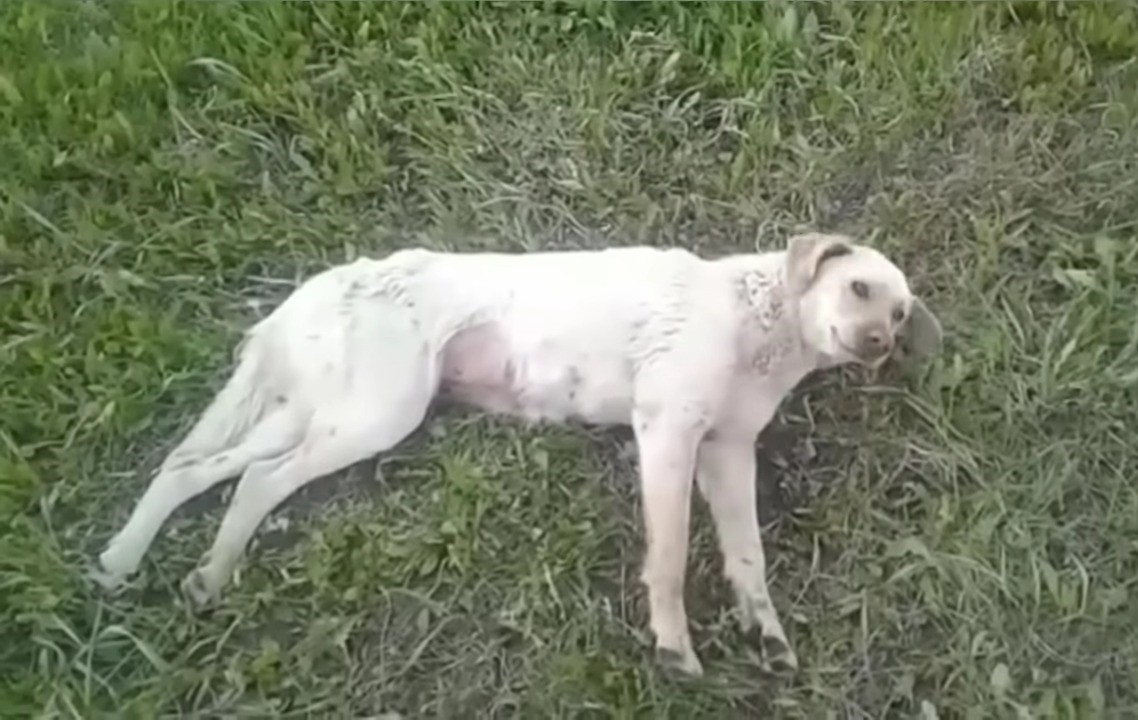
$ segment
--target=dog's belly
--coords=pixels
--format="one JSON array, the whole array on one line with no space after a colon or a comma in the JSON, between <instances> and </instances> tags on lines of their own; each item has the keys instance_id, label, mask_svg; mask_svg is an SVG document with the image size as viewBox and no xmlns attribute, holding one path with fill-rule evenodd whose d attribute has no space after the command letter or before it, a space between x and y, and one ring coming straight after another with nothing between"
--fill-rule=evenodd
<instances>
[{"instance_id":1,"label":"dog's belly","mask_svg":"<svg viewBox=\"0 0 1138 720\"><path fill-rule=\"evenodd\" d=\"M524 382L519 391L521 414L529 419L562 422L569 419L604 425L629 423L632 409L631 382L618 364L591 357L586 352L569 354L563 357L548 352L530 358L524 367Z\"/></svg>"},{"instance_id":2,"label":"dog's belly","mask_svg":"<svg viewBox=\"0 0 1138 720\"><path fill-rule=\"evenodd\" d=\"M495 324L487 324L462 331L448 342L443 353L440 394L492 412L519 416L535 421L542 420L562 422L572 418L595 424L628 424L632 405L631 373L620 359L603 357L603 353L591 352L587 343L557 342L547 338L527 350L519 350Z\"/></svg>"},{"instance_id":3,"label":"dog's belly","mask_svg":"<svg viewBox=\"0 0 1138 720\"><path fill-rule=\"evenodd\" d=\"M497 413L513 414L519 411L518 398L515 390L516 366L510 355L509 347L504 336L492 325L483 325L460 332L448 342L444 349L441 367L440 394Z\"/></svg>"}]
</instances>

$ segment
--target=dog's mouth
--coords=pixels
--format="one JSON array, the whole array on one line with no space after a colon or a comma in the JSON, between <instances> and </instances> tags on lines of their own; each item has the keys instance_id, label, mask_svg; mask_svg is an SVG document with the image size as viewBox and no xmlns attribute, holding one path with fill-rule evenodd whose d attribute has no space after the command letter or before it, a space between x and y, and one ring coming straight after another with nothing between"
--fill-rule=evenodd
<instances>
[{"instance_id":1,"label":"dog's mouth","mask_svg":"<svg viewBox=\"0 0 1138 720\"><path fill-rule=\"evenodd\" d=\"M864 360L862 354L852 348L843 341L836 327L831 326L831 334L833 342L842 350L849 355L860 360Z\"/></svg>"},{"instance_id":2,"label":"dog's mouth","mask_svg":"<svg viewBox=\"0 0 1138 720\"><path fill-rule=\"evenodd\" d=\"M881 352L877 353L866 353L855 349L846 344L835 326L831 326L831 333L833 342L844 352L849 356L863 364L872 367L876 367L882 364L889 356L891 350L883 348Z\"/></svg>"}]
</instances>

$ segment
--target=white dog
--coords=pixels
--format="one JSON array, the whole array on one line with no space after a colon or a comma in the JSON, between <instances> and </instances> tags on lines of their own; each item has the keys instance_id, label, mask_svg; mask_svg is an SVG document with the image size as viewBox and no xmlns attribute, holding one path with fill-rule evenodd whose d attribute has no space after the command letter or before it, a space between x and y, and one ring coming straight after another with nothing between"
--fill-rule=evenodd
<instances>
[{"instance_id":1,"label":"white dog","mask_svg":"<svg viewBox=\"0 0 1138 720\"><path fill-rule=\"evenodd\" d=\"M276 310L247 333L234 374L181 444L169 454L127 522L102 553L96 578L111 588L133 573L164 522L179 505L227 478L242 475L212 547L182 586L198 606L216 599L259 524L272 509L306 483L396 446L421 423L434 397L445 395L486 409L536 420L632 425L638 445L647 545L643 576L660 663L695 676L703 671L690 641L683 595L693 477L710 507L743 629L757 628L767 666L791 671L797 664L768 592L756 505L754 441L785 396L809 372L851 361L877 367L901 344L908 354L927 355L940 350L941 325L909 288L904 273L878 252L837 235L808 234L790 239L787 250L703 260L681 249L636 248L526 254L449 254L416 249L399 251L381 260L362 259L324 271L304 283Z\"/></svg>"}]
</instances>

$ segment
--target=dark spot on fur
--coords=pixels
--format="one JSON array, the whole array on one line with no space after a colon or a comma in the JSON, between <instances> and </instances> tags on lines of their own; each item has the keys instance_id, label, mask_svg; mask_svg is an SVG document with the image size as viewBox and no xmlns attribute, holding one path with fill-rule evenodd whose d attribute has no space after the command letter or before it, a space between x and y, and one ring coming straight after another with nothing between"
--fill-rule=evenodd
<instances>
[{"instance_id":1,"label":"dark spot on fur","mask_svg":"<svg viewBox=\"0 0 1138 720\"><path fill-rule=\"evenodd\" d=\"M289 401L285 395L279 395L275 397L275 402L282 405L287 403Z\"/></svg>"},{"instance_id":2,"label":"dark spot on fur","mask_svg":"<svg viewBox=\"0 0 1138 720\"><path fill-rule=\"evenodd\" d=\"M335 437L338 431L338 429L334 426L329 428L328 432L328 436L331 437Z\"/></svg>"},{"instance_id":3,"label":"dark spot on fur","mask_svg":"<svg viewBox=\"0 0 1138 720\"><path fill-rule=\"evenodd\" d=\"M194 464L195 460L184 458L171 463L167 469L170 471L178 471L184 469L189 466Z\"/></svg>"},{"instance_id":4,"label":"dark spot on fur","mask_svg":"<svg viewBox=\"0 0 1138 720\"><path fill-rule=\"evenodd\" d=\"M226 463L229 459L229 453L222 453L214 458L213 463L214 465L218 465Z\"/></svg>"},{"instance_id":5,"label":"dark spot on fur","mask_svg":"<svg viewBox=\"0 0 1138 720\"><path fill-rule=\"evenodd\" d=\"M741 558L740 561L744 566L750 567L754 565L753 561L751 559L747 558Z\"/></svg>"},{"instance_id":6,"label":"dark spot on fur","mask_svg":"<svg viewBox=\"0 0 1138 720\"><path fill-rule=\"evenodd\" d=\"M581 370L575 366L570 366L567 371L568 394L569 400L575 400L583 380Z\"/></svg>"},{"instance_id":7,"label":"dark spot on fur","mask_svg":"<svg viewBox=\"0 0 1138 720\"><path fill-rule=\"evenodd\" d=\"M848 245L840 243L835 243L822 252L818 259L819 265L825 261L834 258L852 254L852 250Z\"/></svg>"}]
</instances>

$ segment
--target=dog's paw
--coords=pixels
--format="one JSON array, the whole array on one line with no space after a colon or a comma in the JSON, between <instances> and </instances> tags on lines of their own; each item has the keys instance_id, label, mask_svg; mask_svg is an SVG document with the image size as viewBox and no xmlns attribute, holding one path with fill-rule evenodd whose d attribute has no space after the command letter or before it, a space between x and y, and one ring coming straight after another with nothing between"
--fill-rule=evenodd
<instances>
[{"instance_id":1,"label":"dog's paw","mask_svg":"<svg viewBox=\"0 0 1138 720\"><path fill-rule=\"evenodd\" d=\"M87 577L106 591L118 590L137 569L137 563L125 559L120 547L113 544L101 553L94 565L87 570Z\"/></svg>"},{"instance_id":2,"label":"dog's paw","mask_svg":"<svg viewBox=\"0 0 1138 720\"><path fill-rule=\"evenodd\" d=\"M219 589L205 568L197 568L186 575L181 584L181 590L190 604L191 608L198 611L207 609L215 604L219 596Z\"/></svg>"},{"instance_id":3,"label":"dog's paw","mask_svg":"<svg viewBox=\"0 0 1138 720\"><path fill-rule=\"evenodd\" d=\"M126 582L127 576L123 574L108 571L101 563L97 564L89 568L86 573L86 577L100 587L103 591L112 592L119 590Z\"/></svg>"},{"instance_id":4,"label":"dog's paw","mask_svg":"<svg viewBox=\"0 0 1138 720\"><path fill-rule=\"evenodd\" d=\"M796 655L784 638L773 634L763 634L759 629L751 630L748 640L760 653L762 660L762 667L764 671L782 675L792 675L798 670L798 661Z\"/></svg>"},{"instance_id":5,"label":"dog's paw","mask_svg":"<svg viewBox=\"0 0 1138 720\"><path fill-rule=\"evenodd\" d=\"M680 649L657 647L655 654L657 664L666 675L680 679L689 679L698 678L703 675L703 668L697 656L690 648Z\"/></svg>"},{"instance_id":6,"label":"dog's paw","mask_svg":"<svg viewBox=\"0 0 1138 720\"><path fill-rule=\"evenodd\" d=\"M128 577L137 570L138 564L133 558L128 557L121 543L112 542L98 557L96 565L90 572L90 577L107 589L113 589L124 583Z\"/></svg>"},{"instance_id":7,"label":"dog's paw","mask_svg":"<svg viewBox=\"0 0 1138 720\"><path fill-rule=\"evenodd\" d=\"M798 669L798 661L796 655L784 639L769 635L761 637L761 641L765 669L776 674L794 674Z\"/></svg>"}]
</instances>

